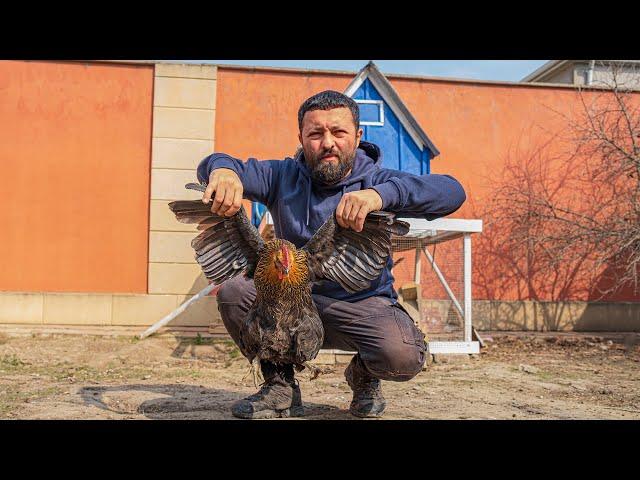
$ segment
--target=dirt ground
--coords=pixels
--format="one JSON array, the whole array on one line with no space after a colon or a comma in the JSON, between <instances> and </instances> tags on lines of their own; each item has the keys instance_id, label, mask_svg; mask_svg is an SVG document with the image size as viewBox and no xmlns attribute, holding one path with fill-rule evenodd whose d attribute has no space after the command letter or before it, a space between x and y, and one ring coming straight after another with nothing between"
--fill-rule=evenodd
<instances>
[{"instance_id":1,"label":"dirt ground","mask_svg":"<svg viewBox=\"0 0 640 480\"><path fill-rule=\"evenodd\" d=\"M248 363L230 341L166 337L150 338L140 341L130 337L107 337L74 335L10 336L0 334L0 419L232 419L230 408L232 402L256 391ZM567 336L491 334L479 356L438 356L413 380L401 383L383 382L383 391L387 401L386 419L640 419L640 335L629 335L614 341L594 335ZM298 374L306 410L305 419L356 419L347 412L352 393L343 378L344 364L324 366L325 373L312 381L306 372Z\"/></svg>"}]
</instances>

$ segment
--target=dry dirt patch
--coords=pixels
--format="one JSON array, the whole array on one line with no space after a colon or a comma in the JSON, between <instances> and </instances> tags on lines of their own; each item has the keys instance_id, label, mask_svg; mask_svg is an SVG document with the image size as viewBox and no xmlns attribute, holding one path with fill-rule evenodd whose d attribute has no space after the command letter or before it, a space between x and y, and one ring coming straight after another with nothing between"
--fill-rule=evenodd
<instances>
[{"instance_id":1,"label":"dry dirt patch","mask_svg":"<svg viewBox=\"0 0 640 480\"><path fill-rule=\"evenodd\" d=\"M232 342L177 339L173 337L150 338L142 341L124 337L72 336L53 335L49 336L15 337L0 336L0 419L230 419L229 407L234 401L256 391L247 363ZM439 357L409 383L382 382L388 406L385 419L640 419L640 347L634 342L615 342L596 336L561 337L494 335L480 355ZM343 377L344 364L324 367L325 373L313 381L306 372L299 375L307 419L355 419L346 412L352 395Z\"/></svg>"}]
</instances>

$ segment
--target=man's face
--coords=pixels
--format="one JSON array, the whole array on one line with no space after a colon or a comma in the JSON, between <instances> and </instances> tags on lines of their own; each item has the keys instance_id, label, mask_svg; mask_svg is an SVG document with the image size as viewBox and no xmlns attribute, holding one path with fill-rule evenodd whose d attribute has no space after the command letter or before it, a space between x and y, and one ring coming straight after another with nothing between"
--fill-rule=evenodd
<instances>
[{"instance_id":1,"label":"man's face","mask_svg":"<svg viewBox=\"0 0 640 480\"><path fill-rule=\"evenodd\" d=\"M362 135L362 129L356 129L351 112L347 107L341 107L328 110L315 110L306 112L303 118L302 127L299 137L312 178L326 184L331 184L335 183L349 174L353 165L356 151Z\"/></svg>"}]
</instances>

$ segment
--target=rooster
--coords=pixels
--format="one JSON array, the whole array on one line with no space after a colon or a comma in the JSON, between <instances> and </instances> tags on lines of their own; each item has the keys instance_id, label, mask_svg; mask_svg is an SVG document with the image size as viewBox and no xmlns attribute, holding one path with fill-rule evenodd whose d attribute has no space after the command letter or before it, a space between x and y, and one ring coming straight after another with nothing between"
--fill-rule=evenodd
<instances>
[{"instance_id":1,"label":"rooster","mask_svg":"<svg viewBox=\"0 0 640 480\"><path fill-rule=\"evenodd\" d=\"M256 359L281 364L292 364L301 371L308 361L315 358L323 343L324 332L320 316L311 296L311 283L324 279L336 282L351 293L366 289L382 273L391 252L391 235L405 235L409 230L409 223L395 219L392 213L380 211L372 212L366 217L363 230L359 232L340 227L333 214L303 247L298 249L289 241L278 238L265 242L249 220L243 207L229 218L211 213L210 206L199 200L182 200L169 203L169 207L181 223L198 223L198 230L204 230L190 242L196 253L195 257L207 279L219 284L242 273L254 280L257 296L240 330L240 350L252 364ZM206 187L190 182L186 188L204 192Z\"/></svg>"}]
</instances>

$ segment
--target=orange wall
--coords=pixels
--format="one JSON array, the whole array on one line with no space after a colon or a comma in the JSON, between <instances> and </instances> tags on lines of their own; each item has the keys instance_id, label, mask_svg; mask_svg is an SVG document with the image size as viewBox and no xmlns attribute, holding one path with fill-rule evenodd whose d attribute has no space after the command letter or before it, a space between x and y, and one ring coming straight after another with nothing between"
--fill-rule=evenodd
<instances>
[{"instance_id":1,"label":"orange wall","mask_svg":"<svg viewBox=\"0 0 640 480\"><path fill-rule=\"evenodd\" d=\"M289 73L225 69L220 67L218 71L215 130L215 151L224 152L242 159L253 157L260 159L279 159L293 155L299 143L297 137L298 130L297 113L300 104L309 97L321 91L330 89L343 91L353 77L342 75Z\"/></svg>"},{"instance_id":2,"label":"orange wall","mask_svg":"<svg viewBox=\"0 0 640 480\"><path fill-rule=\"evenodd\" d=\"M568 121L561 115L571 116L581 111L580 95L571 88L521 86L438 80L410 79L389 77L390 82L441 153L431 163L432 173L450 173L464 185L468 200L452 217L473 218L495 186L508 156L513 153L531 151L557 135L547 150L550 159L565 152L570 146L563 139ZM325 89L344 91L354 75L317 73L257 71L219 68L216 119L216 151L228 153L237 157L278 158L292 155L298 144L297 109L306 98ZM412 253L404 253L406 263L395 270L398 287L414 277ZM480 275L483 252L476 247L474 251L474 291L481 295L484 280ZM499 226L487 227L482 235L500 234ZM501 299L519 299L515 294L501 294ZM452 269L450 281L457 282L461 273L454 274ZM587 104L594 94L586 93ZM632 296L625 296L625 300L639 300ZM474 245L481 247L477 239ZM425 292L438 298L433 292Z\"/></svg>"},{"instance_id":3,"label":"orange wall","mask_svg":"<svg viewBox=\"0 0 640 480\"><path fill-rule=\"evenodd\" d=\"M432 173L444 173L451 174L462 183L466 190L470 201L479 201L491 188L494 175L501 167L510 149L528 147L548 138L550 133L556 133L567 124L557 112L568 114L571 107L577 107L579 98L575 91L569 89L491 85L397 79L391 81L399 94L441 153L431 163ZM468 217L468 210L464 209L452 216ZM562 145L558 143L556 149L562 149Z\"/></svg>"},{"instance_id":4,"label":"orange wall","mask_svg":"<svg viewBox=\"0 0 640 480\"><path fill-rule=\"evenodd\" d=\"M0 190L2 194L0 256L0 291L125 292L145 293L147 289L148 225L152 108L153 66L140 66L50 62L0 61Z\"/></svg>"},{"instance_id":5,"label":"orange wall","mask_svg":"<svg viewBox=\"0 0 640 480\"><path fill-rule=\"evenodd\" d=\"M556 111L566 113L578 106L578 95L571 89L491 85L445 81L391 78L390 81L406 105L442 154L431 161L432 173L450 173L463 184L471 201L477 201L491 184L490 175L500 166L509 149L523 144L529 139L547 135L549 131L557 131L564 123ZM291 156L298 144L297 110L305 99L322 90L331 89L343 91L354 76L315 73L255 71L219 68L216 119L216 151L225 152L243 159L253 156L261 159ZM469 217L468 211L463 209L453 217Z\"/></svg>"}]
</instances>

